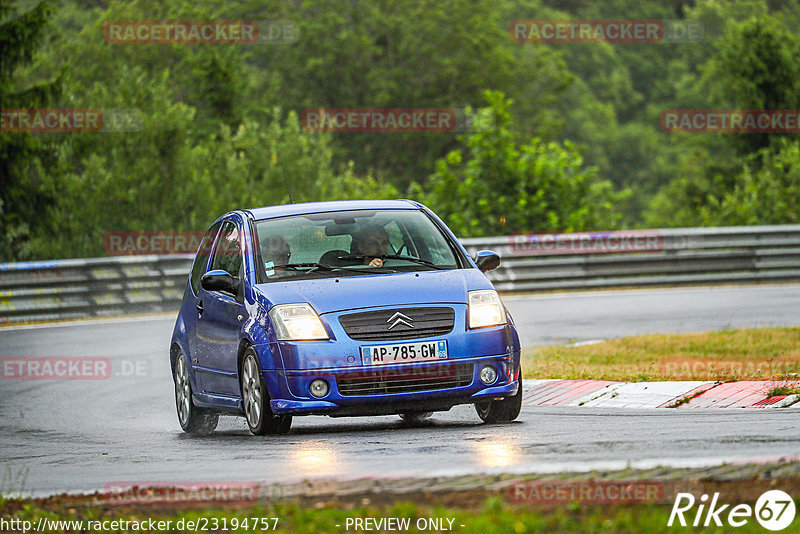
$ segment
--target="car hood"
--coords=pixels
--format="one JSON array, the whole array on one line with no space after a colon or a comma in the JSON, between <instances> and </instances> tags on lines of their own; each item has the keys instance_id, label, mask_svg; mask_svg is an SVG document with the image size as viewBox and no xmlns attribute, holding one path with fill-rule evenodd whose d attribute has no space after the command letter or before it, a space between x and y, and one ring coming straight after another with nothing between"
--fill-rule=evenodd
<instances>
[{"instance_id":1,"label":"car hood","mask_svg":"<svg viewBox=\"0 0 800 534\"><path fill-rule=\"evenodd\" d=\"M425 271L357 276L334 277L259 284L256 287L261 296L267 300L265 304L268 309L275 305L302 302L310 303L319 314L370 307L438 303L467 303L467 291L493 288L486 276L477 269L455 269L444 271Z\"/></svg>"}]
</instances>

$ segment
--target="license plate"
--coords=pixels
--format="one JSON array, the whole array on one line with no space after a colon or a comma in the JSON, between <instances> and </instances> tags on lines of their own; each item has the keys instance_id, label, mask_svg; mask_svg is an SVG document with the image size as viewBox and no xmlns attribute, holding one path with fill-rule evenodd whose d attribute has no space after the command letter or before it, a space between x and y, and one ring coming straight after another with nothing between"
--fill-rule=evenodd
<instances>
[{"instance_id":1,"label":"license plate","mask_svg":"<svg viewBox=\"0 0 800 534\"><path fill-rule=\"evenodd\" d=\"M403 343L373 346L365 346L361 348L362 360L363 365L384 365L448 359L447 345L446 341L432 341L430 342Z\"/></svg>"}]
</instances>

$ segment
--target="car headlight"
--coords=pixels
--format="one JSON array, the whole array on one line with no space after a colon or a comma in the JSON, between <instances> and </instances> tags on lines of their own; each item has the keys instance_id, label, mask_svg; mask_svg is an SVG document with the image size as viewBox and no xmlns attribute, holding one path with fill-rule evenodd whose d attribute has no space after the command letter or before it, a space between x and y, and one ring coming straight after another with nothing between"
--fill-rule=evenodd
<instances>
[{"instance_id":1,"label":"car headlight","mask_svg":"<svg viewBox=\"0 0 800 534\"><path fill-rule=\"evenodd\" d=\"M319 317L312 307L306 303L288 304L274 306L270 311L269 315L277 331L278 340L313 340L330 339Z\"/></svg>"},{"instance_id":2,"label":"car headlight","mask_svg":"<svg viewBox=\"0 0 800 534\"><path fill-rule=\"evenodd\" d=\"M506 313L503 305L497 292L493 290L481 290L477 291L469 291L469 308L468 312L469 318L469 329L486 327L502 325L507 323Z\"/></svg>"}]
</instances>

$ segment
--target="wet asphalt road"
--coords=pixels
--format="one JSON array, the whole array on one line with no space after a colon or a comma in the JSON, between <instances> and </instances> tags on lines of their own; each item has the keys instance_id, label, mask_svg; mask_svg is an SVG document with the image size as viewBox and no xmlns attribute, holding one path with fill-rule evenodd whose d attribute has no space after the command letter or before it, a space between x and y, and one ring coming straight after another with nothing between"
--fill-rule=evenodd
<instances>
[{"instance_id":1,"label":"wet asphalt road","mask_svg":"<svg viewBox=\"0 0 800 534\"><path fill-rule=\"evenodd\" d=\"M174 319L164 316L92 323L0 330L0 356L105 356L112 359L112 376L103 380L63 381L0 381L0 492L46 493L100 489L113 482L182 482L231 481L288 482L311 477L450 475L484 471L542 472L663 465L690 466L800 455L800 409L770 410L609 410L525 407L518 421L507 425L483 425L470 406L457 407L420 428L405 428L397 417L350 418L296 417L291 435L265 438L250 436L241 418L225 417L214 435L198 439L181 433L176 419L170 373L166 353ZM799 324L800 285L763 286L560 294L506 298L527 344L606 338L635 333L707 330L730 327Z\"/></svg>"},{"instance_id":2,"label":"wet asphalt road","mask_svg":"<svg viewBox=\"0 0 800 534\"><path fill-rule=\"evenodd\" d=\"M800 325L800 284L771 284L765 285L598 291L516 296L506 296L504 301L518 324L523 346L570 343L594 339L605 339L649 333L682 333L751 327Z\"/></svg>"}]
</instances>

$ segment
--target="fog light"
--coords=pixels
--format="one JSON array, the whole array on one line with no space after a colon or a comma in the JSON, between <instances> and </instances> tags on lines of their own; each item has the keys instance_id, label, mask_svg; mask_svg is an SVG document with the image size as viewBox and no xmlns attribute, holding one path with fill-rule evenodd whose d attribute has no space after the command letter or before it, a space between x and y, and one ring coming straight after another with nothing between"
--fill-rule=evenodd
<instances>
[{"instance_id":1,"label":"fog light","mask_svg":"<svg viewBox=\"0 0 800 534\"><path fill-rule=\"evenodd\" d=\"M479 377L482 382L487 385L491 384L495 382L497 378L497 373L494 367L487 365L482 368L480 372Z\"/></svg>"},{"instance_id":2,"label":"fog light","mask_svg":"<svg viewBox=\"0 0 800 534\"><path fill-rule=\"evenodd\" d=\"M325 397L329 391L329 385L325 380L321 379L314 379L310 384L309 388L310 392L314 397L319 398Z\"/></svg>"}]
</instances>

